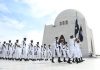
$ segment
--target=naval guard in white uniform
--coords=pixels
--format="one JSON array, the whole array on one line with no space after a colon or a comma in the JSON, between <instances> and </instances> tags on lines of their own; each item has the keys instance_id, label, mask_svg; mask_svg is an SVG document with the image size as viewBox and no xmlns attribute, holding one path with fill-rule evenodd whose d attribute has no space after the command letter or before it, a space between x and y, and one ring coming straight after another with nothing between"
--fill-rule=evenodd
<instances>
[{"instance_id":1,"label":"naval guard in white uniform","mask_svg":"<svg viewBox=\"0 0 100 70\"><path fill-rule=\"evenodd\" d=\"M26 42L26 38L24 38L22 42L22 46L21 44L22 50L22 60L23 58L26 62L28 60L27 55L28 49L27 51L28 48Z\"/></svg>"},{"instance_id":2,"label":"naval guard in white uniform","mask_svg":"<svg viewBox=\"0 0 100 70\"><path fill-rule=\"evenodd\" d=\"M32 39L30 45L29 43L28 52L28 59L34 60L34 48L33 41Z\"/></svg>"},{"instance_id":3,"label":"naval guard in white uniform","mask_svg":"<svg viewBox=\"0 0 100 70\"><path fill-rule=\"evenodd\" d=\"M34 59L36 62L37 58L37 48L38 47L34 46Z\"/></svg>"},{"instance_id":4,"label":"naval guard in white uniform","mask_svg":"<svg viewBox=\"0 0 100 70\"><path fill-rule=\"evenodd\" d=\"M0 44L0 59L2 59L2 50L1 41Z\"/></svg>"},{"instance_id":5,"label":"naval guard in white uniform","mask_svg":"<svg viewBox=\"0 0 100 70\"><path fill-rule=\"evenodd\" d=\"M47 59L50 60L51 60L52 55L51 46L52 45L48 45L47 50Z\"/></svg>"},{"instance_id":6,"label":"naval guard in white uniform","mask_svg":"<svg viewBox=\"0 0 100 70\"><path fill-rule=\"evenodd\" d=\"M2 45L2 59L6 59L7 53L6 41L4 41Z\"/></svg>"},{"instance_id":7,"label":"naval guard in white uniform","mask_svg":"<svg viewBox=\"0 0 100 70\"><path fill-rule=\"evenodd\" d=\"M41 60L45 59L44 58L44 48L41 44Z\"/></svg>"},{"instance_id":8,"label":"naval guard in white uniform","mask_svg":"<svg viewBox=\"0 0 100 70\"><path fill-rule=\"evenodd\" d=\"M76 38L75 41L76 53L76 57L78 58L78 62L83 62L84 60L82 58L82 53L80 47L80 43L79 39Z\"/></svg>"},{"instance_id":9,"label":"naval guard in white uniform","mask_svg":"<svg viewBox=\"0 0 100 70\"><path fill-rule=\"evenodd\" d=\"M58 37L55 37L55 40L52 47L52 63L54 63L54 58L56 53L57 53L58 61L58 62L62 62L60 58L61 56L60 52L60 48L58 47L60 47L60 43L58 41Z\"/></svg>"},{"instance_id":10,"label":"naval guard in white uniform","mask_svg":"<svg viewBox=\"0 0 100 70\"><path fill-rule=\"evenodd\" d=\"M75 46L74 42L75 44L75 40L73 36L74 35L70 36L69 43L68 44L69 54L68 58L69 56L68 61L68 63L72 63L70 62L71 60L72 57L74 60L75 56Z\"/></svg>"},{"instance_id":11,"label":"naval guard in white uniform","mask_svg":"<svg viewBox=\"0 0 100 70\"><path fill-rule=\"evenodd\" d=\"M14 53L15 60L21 60L19 61L23 60L21 58L22 49L19 43L19 40L16 40L15 45L15 55Z\"/></svg>"},{"instance_id":12,"label":"naval guard in white uniform","mask_svg":"<svg viewBox=\"0 0 100 70\"><path fill-rule=\"evenodd\" d=\"M8 51L8 59L11 60L12 59L13 47L11 46L13 46L11 42L11 41L10 39L8 45L7 43Z\"/></svg>"},{"instance_id":13,"label":"naval guard in white uniform","mask_svg":"<svg viewBox=\"0 0 100 70\"><path fill-rule=\"evenodd\" d=\"M62 46L63 58L64 58L63 61L66 62L66 58L67 50L66 42L64 43L63 41Z\"/></svg>"},{"instance_id":14,"label":"naval guard in white uniform","mask_svg":"<svg viewBox=\"0 0 100 70\"><path fill-rule=\"evenodd\" d=\"M44 44L43 51L43 55L45 62L47 59L47 48L46 44Z\"/></svg>"},{"instance_id":15,"label":"naval guard in white uniform","mask_svg":"<svg viewBox=\"0 0 100 70\"><path fill-rule=\"evenodd\" d=\"M52 61L51 59L52 63L54 63L54 59L56 50L57 43L58 41L58 37L55 37L55 41L53 43L51 48L52 50Z\"/></svg>"},{"instance_id":16,"label":"naval guard in white uniform","mask_svg":"<svg viewBox=\"0 0 100 70\"><path fill-rule=\"evenodd\" d=\"M39 44L39 43L38 41L36 45L37 51L37 60L40 60L41 58L41 48Z\"/></svg>"}]
</instances>

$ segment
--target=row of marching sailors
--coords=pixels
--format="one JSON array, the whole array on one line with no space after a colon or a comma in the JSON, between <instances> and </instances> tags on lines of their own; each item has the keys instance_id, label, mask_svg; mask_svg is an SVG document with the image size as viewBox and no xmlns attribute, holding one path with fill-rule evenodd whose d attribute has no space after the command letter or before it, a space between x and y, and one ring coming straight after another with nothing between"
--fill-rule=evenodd
<instances>
[{"instance_id":1,"label":"row of marching sailors","mask_svg":"<svg viewBox=\"0 0 100 70\"><path fill-rule=\"evenodd\" d=\"M54 54L57 54L59 64L61 62L62 62L61 58L63 57L63 62L66 62L71 64L72 62L76 63L74 62L79 63L84 61L82 58L82 53L80 47L80 43L79 39L75 38L74 38L73 34L72 37L71 35L68 43L66 41L65 43L63 39L59 44L58 37L55 37L55 41L53 45L54 45L54 47L52 53L53 54L52 57L52 63L54 63L54 58L57 56ZM66 57L68 57L68 60L66 60Z\"/></svg>"},{"instance_id":2,"label":"row of marching sailors","mask_svg":"<svg viewBox=\"0 0 100 70\"><path fill-rule=\"evenodd\" d=\"M36 45L33 45L33 40L30 41L29 45L26 44L26 39L25 37L22 43L23 44L19 44L19 40L16 40L15 44L13 45L11 42L11 40L9 40L9 43L7 43L4 41L5 42L1 45L0 50L0 59L4 59L8 60L6 59L11 60L20 60L20 61L24 59L26 61L31 60L35 61L36 60L46 60L51 59L52 53L51 52L51 48L50 47L52 46L48 45L47 47L45 43L43 46L38 45L40 44L39 43L38 41Z\"/></svg>"}]
</instances>

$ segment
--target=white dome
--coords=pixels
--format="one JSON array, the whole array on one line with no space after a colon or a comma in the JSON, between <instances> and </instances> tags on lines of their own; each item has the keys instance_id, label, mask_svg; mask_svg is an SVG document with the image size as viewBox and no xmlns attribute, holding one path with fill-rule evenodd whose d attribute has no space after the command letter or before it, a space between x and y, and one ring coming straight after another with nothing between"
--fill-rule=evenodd
<instances>
[{"instance_id":1,"label":"white dome","mask_svg":"<svg viewBox=\"0 0 100 70\"><path fill-rule=\"evenodd\" d=\"M84 16L79 12L75 10L71 9L67 9L69 10L65 10L60 13L56 18L55 21L55 25L60 25L61 21L62 23L65 22L67 23L67 21L75 21L77 17L78 21L79 20L83 19L82 20L84 19L85 20Z\"/></svg>"}]
</instances>

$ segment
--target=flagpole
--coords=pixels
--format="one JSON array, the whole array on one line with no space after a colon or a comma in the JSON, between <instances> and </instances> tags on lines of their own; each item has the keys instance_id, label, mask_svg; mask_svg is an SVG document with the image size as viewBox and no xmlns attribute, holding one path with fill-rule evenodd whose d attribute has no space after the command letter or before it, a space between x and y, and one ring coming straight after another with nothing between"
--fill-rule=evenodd
<instances>
[{"instance_id":1,"label":"flagpole","mask_svg":"<svg viewBox=\"0 0 100 70\"><path fill-rule=\"evenodd\" d=\"M76 18L75 21L76 23L77 17L77 10L75 13L76 16L74 17ZM74 47L75 45L75 40L74 42ZM74 37L76 38L76 34ZM75 23L75 25L76 25L76 24ZM75 27L75 29L76 29L76 28Z\"/></svg>"},{"instance_id":2,"label":"flagpole","mask_svg":"<svg viewBox=\"0 0 100 70\"><path fill-rule=\"evenodd\" d=\"M76 12L76 20L77 18L77 10Z\"/></svg>"},{"instance_id":3,"label":"flagpole","mask_svg":"<svg viewBox=\"0 0 100 70\"><path fill-rule=\"evenodd\" d=\"M79 26L78 36L77 39L79 36L80 28L80 24ZM78 15L77 17L76 15L77 21L78 19ZM77 11L76 14L77 15Z\"/></svg>"},{"instance_id":4,"label":"flagpole","mask_svg":"<svg viewBox=\"0 0 100 70\"><path fill-rule=\"evenodd\" d=\"M78 19L77 10L76 12L76 20L79 20ZM78 38L78 37L79 33L79 30L78 33L77 32L78 36L77 34L76 37L74 38ZM77 21L77 22L78 22L79 21ZM79 28L80 30L80 27Z\"/></svg>"}]
</instances>

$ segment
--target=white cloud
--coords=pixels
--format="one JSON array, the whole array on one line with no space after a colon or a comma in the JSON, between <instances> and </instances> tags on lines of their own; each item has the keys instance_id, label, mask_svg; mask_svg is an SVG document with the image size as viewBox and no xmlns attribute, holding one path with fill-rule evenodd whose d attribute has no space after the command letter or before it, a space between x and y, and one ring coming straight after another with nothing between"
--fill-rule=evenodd
<instances>
[{"instance_id":1,"label":"white cloud","mask_svg":"<svg viewBox=\"0 0 100 70\"><path fill-rule=\"evenodd\" d=\"M10 12L6 5L2 3L0 3L0 11L2 12L6 12L10 13Z\"/></svg>"},{"instance_id":2,"label":"white cloud","mask_svg":"<svg viewBox=\"0 0 100 70\"><path fill-rule=\"evenodd\" d=\"M32 30L30 31L26 34L26 38L28 38L28 42L31 40L33 40L36 45L36 42L40 42L41 45L42 43L43 31Z\"/></svg>"},{"instance_id":3,"label":"white cloud","mask_svg":"<svg viewBox=\"0 0 100 70\"><path fill-rule=\"evenodd\" d=\"M32 17L41 18L41 17L47 16L48 14L51 14L51 13L55 12L55 9L57 11L57 8L55 7L56 4L55 5L53 3L51 3L53 0L19 0L19 2L22 2L26 4L30 7L30 12L31 12ZM56 1L58 1L56 0ZM55 1L55 0L54 1ZM52 5L51 5L52 4Z\"/></svg>"},{"instance_id":4,"label":"white cloud","mask_svg":"<svg viewBox=\"0 0 100 70\"><path fill-rule=\"evenodd\" d=\"M23 29L25 26L25 22L19 21L18 20L9 18L10 17L2 16L4 17L0 19L0 23L3 24L5 23L8 27L13 28L19 30Z\"/></svg>"},{"instance_id":5,"label":"white cloud","mask_svg":"<svg viewBox=\"0 0 100 70\"><path fill-rule=\"evenodd\" d=\"M19 30L23 29L25 25L22 23L24 22L20 22L16 20L11 20L7 22L7 25L11 27Z\"/></svg>"},{"instance_id":6,"label":"white cloud","mask_svg":"<svg viewBox=\"0 0 100 70\"><path fill-rule=\"evenodd\" d=\"M30 8L31 15L34 17L40 18L49 14L53 13L58 14L58 12L62 11L63 10L71 8L76 9L81 9L82 7L86 7L83 9L87 9L87 7L83 4L87 1L83 1L77 0L78 1L74 0L19 0L19 2L22 2L28 5ZM81 7L79 6L81 3Z\"/></svg>"}]
</instances>

